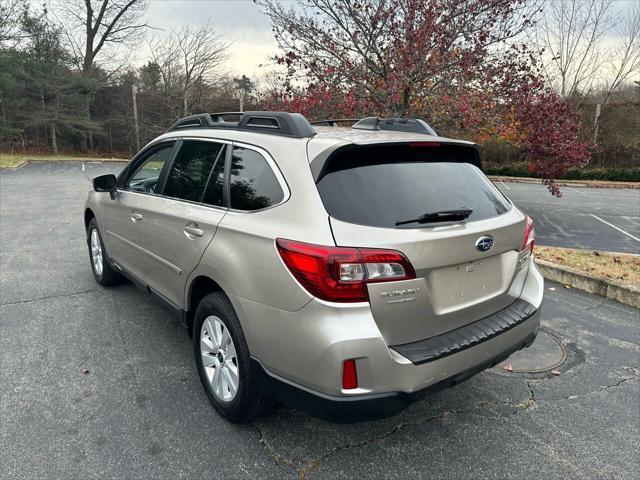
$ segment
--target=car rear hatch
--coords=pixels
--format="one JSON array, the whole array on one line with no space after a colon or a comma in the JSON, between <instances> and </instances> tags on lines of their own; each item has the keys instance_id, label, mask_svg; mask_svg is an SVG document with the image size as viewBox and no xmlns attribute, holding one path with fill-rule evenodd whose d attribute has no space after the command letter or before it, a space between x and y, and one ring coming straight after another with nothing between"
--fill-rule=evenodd
<instances>
[{"instance_id":1,"label":"car rear hatch","mask_svg":"<svg viewBox=\"0 0 640 480\"><path fill-rule=\"evenodd\" d=\"M416 279L367 284L369 299L374 317L388 345L397 345L436 336L458 328L505 308L517 298L509 294L513 281L523 264L520 260L526 220L481 172L476 147L469 144L414 142L410 143L342 147L329 156L317 178L317 188L330 217L330 223L337 246L393 249L403 253L415 269ZM444 214L437 222L432 217L412 222L427 213L453 211L467 211L468 219Z\"/></svg>"}]
</instances>

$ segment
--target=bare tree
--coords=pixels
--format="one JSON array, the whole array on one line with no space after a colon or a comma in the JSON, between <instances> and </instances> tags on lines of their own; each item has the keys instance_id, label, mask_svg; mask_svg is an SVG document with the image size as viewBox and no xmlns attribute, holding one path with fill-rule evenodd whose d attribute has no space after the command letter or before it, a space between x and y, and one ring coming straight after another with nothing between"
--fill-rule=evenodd
<instances>
[{"instance_id":1,"label":"bare tree","mask_svg":"<svg viewBox=\"0 0 640 480\"><path fill-rule=\"evenodd\" d=\"M611 47L604 70L605 78L605 96L603 104L607 104L613 92L631 80L640 80L640 3L635 3L629 6L629 11L623 15L615 30L616 38Z\"/></svg>"},{"instance_id":2,"label":"bare tree","mask_svg":"<svg viewBox=\"0 0 640 480\"><path fill-rule=\"evenodd\" d=\"M150 44L153 60L159 67L165 94L165 99L174 116L188 115L190 111L191 99L197 96L197 90L204 82L215 83L216 78L222 75L222 66L227 58L228 45L215 31L211 23L207 23L199 27L185 26L176 30L172 30L164 36L154 38Z\"/></svg>"},{"instance_id":3,"label":"bare tree","mask_svg":"<svg viewBox=\"0 0 640 480\"><path fill-rule=\"evenodd\" d=\"M19 25L19 17L26 7L24 0L0 0L0 44L17 40L20 36Z\"/></svg>"},{"instance_id":4,"label":"bare tree","mask_svg":"<svg viewBox=\"0 0 640 480\"><path fill-rule=\"evenodd\" d=\"M535 32L535 39L539 48L545 51L543 58L543 68L548 81L563 98L588 91L596 80L598 73L605 61L602 49L602 40L612 26L614 20L610 10L614 0L547 0L538 29Z\"/></svg>"},{"instance_id":5,"label":"bare tree","mask_svg":"<svg viewBox=\"0 0 640 480\"><path fill-rule=\"evenodd\" d=\"M603 70L605 75L603 92L602 109L608 104L614 92L631 81L640 81L640 2L629 6L629 10L622 17L615 30L616 38L611 47ZM594 125L594 143L597 143L600 120L599 108L596 113Z\"/></svg>"},{"instance_id":6,"label":"bare tree","mask_svg":"<svg viewBox=\"0 0 640 480\"><path fill-rule=\"evenodd\" d=\"M147 7L147 0L67 0L56 3L56 10L52 13L57 16L58 12L70 20L67 24L67 36L72 49L79 60L83 73L90 73L94 69L96 60L105 50L107 46L130 45L139 41L148 25L141 19Z\"/></svg>"},{"instance_id":7,"label":"bare tree","mask_svg":"<svg viewBox=\"0 0 640 480\"><path fill-rule=\"evenodd\" d=\"M65 26L65 32L70 47L78 61L84 78L95 80L94 75L96 60L100 55L104 58L108 46L124 46L131 45L140 39L147 26L141 18L145 11L147 6L146 0L58 0L54 5L53 16ZM91 131L83 135L81 149L93 148L93 139ZM91 119L91 87L86 94L86 110L87 120ZM120 65L125 64L128 58L125 54L126 59ZM120 68L112 68L113 72Z\"/></svg>"}]
</instances>

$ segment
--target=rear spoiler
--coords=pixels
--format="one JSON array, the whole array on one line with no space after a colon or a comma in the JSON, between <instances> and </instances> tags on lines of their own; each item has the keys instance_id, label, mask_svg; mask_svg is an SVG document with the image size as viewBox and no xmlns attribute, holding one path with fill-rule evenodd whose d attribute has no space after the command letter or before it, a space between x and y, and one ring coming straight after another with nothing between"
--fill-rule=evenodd
<instances>
[{"instance_id":1,"label":"rear spoiler","mask_svg":"<svg viewBox=\"0 0 640 480\"><path fill-rule=\"evenodd\" d=\"M462 163L468 163L473 165L482 170L479 146L473 143L464 143L453 141L436 139L427 141L419 141L391 142L364 144L347 144L337 145L326 149L311 160L310 166L313 177L316 184L328 171L332 161L338 156L349 151L398 147L402 148L431 149L435 153L442 148L447 149L451 155L451 149L459 149L461 154L455 161Z\"/></svg>"}]
</instances>

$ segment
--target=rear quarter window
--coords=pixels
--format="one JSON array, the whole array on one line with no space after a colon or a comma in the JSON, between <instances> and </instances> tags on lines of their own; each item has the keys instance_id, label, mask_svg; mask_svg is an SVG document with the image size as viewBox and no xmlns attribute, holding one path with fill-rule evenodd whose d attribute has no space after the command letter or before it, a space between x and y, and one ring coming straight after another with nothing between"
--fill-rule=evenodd
<instances>
[{"instance_id":1,"label":"rear quarter window","mask_svg":"<svg viewBox=\"0 0 640 480\"><path fill-rule=\"evenodd\" d=\"M510 203L483 174L477 166L477 152L472 147L460 146L403 146L382 146L348 149L334 154L328 161L317 183L317 187L326 209L333 218L350 223L387 228L423 228L424 224L413 223L396 227L396 222L419 217L425 213L465 208L474 210L466 221L477 221L501 215L510 209Z\"/></svg>"},{"instance_id":2,"label":"rear quarter window","mask_svg":"<svg viewBox=\"0 0 640 480\"><path fill-rule=\"evenodd\" d=\"M239 147L234 147L232 154L230 173L230 206L234 209L248 211L258 210L278 204L284 199L284 193L271 167L265 158L258 152L250 149Z\"/></svg>"}]
</instances>

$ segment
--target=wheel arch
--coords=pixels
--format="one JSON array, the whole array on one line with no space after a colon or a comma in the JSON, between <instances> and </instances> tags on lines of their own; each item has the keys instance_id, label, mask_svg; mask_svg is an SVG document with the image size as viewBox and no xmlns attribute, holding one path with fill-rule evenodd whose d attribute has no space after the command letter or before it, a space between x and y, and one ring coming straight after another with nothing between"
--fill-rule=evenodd
<instances>
[{"instance_id":1,"label":"wheel arch","mask_svg":"<svg viewBox=\"0 0 640 480\"><path fill-rule=\"evenodd\" d=\"M218 282L206 275L197 275L191 282L188 287L185 308L185 321L190 337L193 337L193 327L195 311L200 300L210 293L221 292L225 293L223 289Z\"/></svg>"},{"instance_id":2,"label":"wheel arch","mask_svg":"<svg viewBox=\"0 0 640 480\"><path fill-rule=\"evenodd\" d=\"M92 209L90 207L86 207L84 213L84 219L85 231L88 227L89 223L92 219L96 218L96 216Z\"/></svg>"}]
</instances>

